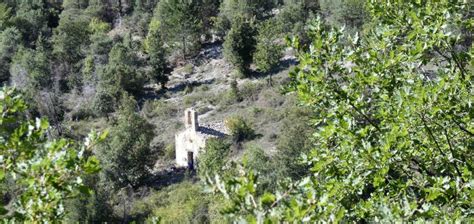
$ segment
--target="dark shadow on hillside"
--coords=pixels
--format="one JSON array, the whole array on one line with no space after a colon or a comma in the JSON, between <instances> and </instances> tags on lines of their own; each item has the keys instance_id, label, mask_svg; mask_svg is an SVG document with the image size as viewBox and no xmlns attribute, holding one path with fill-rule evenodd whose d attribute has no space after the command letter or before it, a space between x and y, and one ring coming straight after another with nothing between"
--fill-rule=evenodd
<instances>
[{"instance_id":1,"label":"dark shadow on hillside","mask_svg":"<svg viewBox=\"0 0 474 224\"><path fill-rule=\"evenodd\" d=\"M264 73L256 71L251 71L249 75L249 77L256 78L261 78L270 77L278 73L298 64L297 60L295 59L284 59L286 60L281 60L277 67L274 68L270 71L266 73Z\"/></svg>"},{"instance_id":2,"label":"dark shadow on hillside","mask_svg":"<svg viewBox=\"0 0 474 224\"><path fill-rule=\"evenodd\" d=\"M165 90L174 93L176 93L182 91L183 91L187 88L185 87L192 87L192 88L201 86L202 85L207 85L211 84L215 82L215 79L213 78L211 79L209 79L201 81L194 81L190 82L186 81L187 82L180 83L170 88L169 88Z\"/></svg>"},{"instance_id":3,"label":"dark shadow on hillside","mask_svg":"<svg viewBox=\"0 0 474 224\"><path fill-rule=\"evenodd\" d=\"M216 59L221 59L223 56L222 52L223 52L222 42L220 41L215 41L217 42L207 43L203 44L201 50L194 60L195 66L199 66L208 62L211 60Z\"/></svg>"},{"instance_id":4,"label":"dark shadow on hillside","mask_svg":"<svg viewBox=\"0 0 474 224\"><path fill-rule=\"evenodd\" d=\"M186 81L186 82L179 83L169 88L165 89L160 89L157 91L153 88L148 87L143 89L143 93L138 96L139 101L138 102L140 108L142 107L144 102L148 100L155 100L163 98L166 94L167 93L177 93L183 91L188 87L192 88L201 86L202 85L209 85L215 82L214 78L210 79L209 79L201 81L194 81L190 82Z\"/></svg>"},{"instance_id":5,"label":"dark shadow on hillside","mask_svg":"<svg viewBox=\"0 0 474 224\"><path fill-rule=\"evenodd\" d=\"M199 181L196 174L196 171L192 171L185 168L175 168L173 167L159 172L149 179L141 188L142 192L138 193L140 190L139 188L136 195L131 198L142 198L146 195L149 195L151 189L160 190L166 187L188 180L194 183ZM133 215L128 214L124 217L122 217L122 223L131 223L128 221L133 221L133 223L147 223L146 221L150 214L151 210L146 209L134 213ZM121 219L119 216L117 221ZM111 222L114 223L119 223L117 222Z\"/></svg>"},{"instance_id":6,"label":"dark shadow on hillside","mask_svg":"<svg viewBox=\"0 0 474 224\"><path fill-rule=\"evenodd\" d=\"M228 136L226 134L217 130L207 127L199 126L198 129L198 131L204 134L209 135L215 136L220 138Z\"/></svg>"},{"instance_id":7,"label":"dark shadow on hillside","mask_svg":"<svg viewBox=\"0 0 474 224\"><path fill-rule=\"evenodd\" d=\"M197 177L196 172L195 170L190 170L186 168L179 168L173 167L168 169L160 171L153 176L149 181L150 182L146 185L158 190L164 188L168 186L182 182L186 180L197 181Z\"/></svg>"}]
</instances>

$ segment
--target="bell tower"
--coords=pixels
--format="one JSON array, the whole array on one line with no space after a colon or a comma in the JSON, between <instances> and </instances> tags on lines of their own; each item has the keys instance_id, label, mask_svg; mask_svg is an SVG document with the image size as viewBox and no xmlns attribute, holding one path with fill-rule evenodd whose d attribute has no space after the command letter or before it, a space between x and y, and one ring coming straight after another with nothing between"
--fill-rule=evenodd
<instances>
[{"instance_id":1,"label":"bell tower","mask_svg":"<svg viewBox=\"0 0 474 224\"><path fill-rule=\"evenodd\" d=\"M193 129L193 131L197 131L199 126L198 121L198 115L196 111L192 108L189 108L185 110L185 125L186 129Z\"/></svg>"}]
</instances>

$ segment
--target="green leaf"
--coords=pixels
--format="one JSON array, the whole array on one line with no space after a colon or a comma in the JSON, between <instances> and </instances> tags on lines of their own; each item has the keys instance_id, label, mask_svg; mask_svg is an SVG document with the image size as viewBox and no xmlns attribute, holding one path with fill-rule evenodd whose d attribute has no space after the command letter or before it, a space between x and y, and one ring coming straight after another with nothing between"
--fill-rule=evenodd
<instances>
[{"instance_id":1,"label":"green leaf","mask_svg":"<svg viewBox=\"0 0 474 224\"><path fill-rule=\"evenodd\" d=\"M266 192L261 198L261 200L262 204L267 205L272 204L276 199L275 195L274 195L270 193Z\"/></svg>"},{"instance_id":2,"label":"green leaf","mask_svg":"<svg viewBox=\"0 0 474 224\"><path fill-rule=\"evenodd\" d=\"M6 208L5 210L5 207L2 205L0 205L0 216L5 215L9 212Z\"/></svg>"},{"instance_id":3,"label":"green leaf","mask_svg":"<svg viewBox=\"0 0 474 224\"><path fill-rule=\"evenodd\" d=\"M100 141L102 141L106 139L109 133L109 129L105 129L107 130L104 130L101 134L98 139Z\"/></svg>"},{"instance_id":4,"label":"green leaf","mask_svg":"<svg viewBox=\"0 0 474 224\"><path fill-rule=\"evenodd\" d=\"M84 166L84 170L85 172L90 174L98 172L100 169L100 163L98 159L94 156L90 156Z\"/></svg>"},{"instance_id":5,"label":"green leaf","mask_svg":"<svg viewBox=\"0 0 474 224\"><path fill-rule=\"evenodd\" d=\"M81 185L81 186L78 187L79 192L86 195L90 195L92 192L92 191L89 187Z\"/></svg>"}]
</instances>

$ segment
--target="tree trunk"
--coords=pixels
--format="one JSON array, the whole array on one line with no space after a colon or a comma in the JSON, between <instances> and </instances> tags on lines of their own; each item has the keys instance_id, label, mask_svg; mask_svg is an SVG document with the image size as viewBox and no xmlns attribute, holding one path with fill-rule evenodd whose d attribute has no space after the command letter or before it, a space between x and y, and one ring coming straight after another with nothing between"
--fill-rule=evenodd
<instances>
[{"instance_id":1,"label":"tree trunk","mask_svg":"<svg viewBox=\"0 0 474 224\"><path fill-rule=\"evenodd\" d=\"M184 35L182 38L183 50L183 60L186 61L186 43Z\"/></svg>"}]
</instances>

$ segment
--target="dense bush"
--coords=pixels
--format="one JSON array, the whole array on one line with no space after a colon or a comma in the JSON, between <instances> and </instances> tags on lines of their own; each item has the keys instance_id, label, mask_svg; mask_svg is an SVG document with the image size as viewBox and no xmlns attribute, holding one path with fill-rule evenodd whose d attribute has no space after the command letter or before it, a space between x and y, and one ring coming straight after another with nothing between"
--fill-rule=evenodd
<instances>
[{"instance_id":1,"label":"dense bush","mask_svg":"<svg viewBox=\"0 0 474 224\"><path fill-rule=\"evenodd\" d=\"M158 220L164 223L227 223L217 210L220 207L221 199L204 193L202 186L200 184L187 181L183 181L183 182L166 188L158 192L154 192L149 196L133 206L131 213L135 216L143 215L147 217L146 222L152 222Z\"/></svg>"},{"instance_id":2,"label":"dense bush","mask_svg":"<svg viewBox=\"0 0 474 224\"><path fill-rule=\"evenodd\" d=\"M0 151L1 155L0 166L0 189L2 190L0 195L3 199L0 204L0 218L7 222L29 222L33 223L61 221L66 213L63 208L66 199L75 197L82 193L88 193L89 189L83 184L84 175L95 173L99 170L98 160L92 155L92 149L98 141L104 139L105 135L97 135L97 133L91 133L82 146L69 139L62 138L58 139L51 139L47 136L50 130L48 122L44 119L29 120L26 114L27 107L20 95L11 89L3 88L0 92L0 106L1 110L0 125Z\"/></svg>"},{"instance_id":3,"label":"dense bush","mask_svg":"<svg viewBox=\"0 0 474 224\"><path fill-rule=\"evenodd\" d=\"M286 177L296 180L306 176L310 173L308 165L303 162L303 156L310 152L312 144L311 137L313 129L310 120L311 111L308 109L295 106L294 109L286 111L282 125L280 129L280 133L277 139L277 153L274 158L277 169L278 176L283 178Z\"/></svg>"},{"instance_id":4,"label":"dense bush","mask_svg":"<svg viewBox=\"0 0 474 224\"><path fill-rule=\"evenodd\" d=\"M225 164L228 158L227 157L229 153L231 144L225 139L209 139L207 142L202 154L199 156L198 163L198 173L201 178L206 178L207 175L212 176L216 174L222 174L221 169Z\"/></svg>"},{"instance_id":5,"label":"dense bush","mask_svg":"<svg viewBox=\"0 0 474 224\"><path fill-rule=\"evenodd\" d=\"M241 117L235 116L237 117L231 117L226 119L225 124L235 142L239 142L247 140L251 140L257 137L257 136L254 130L248 123L248 122Z\"/></svg>"},{"instance_id":6,"label":"dense bush","mask_svg":"<svg viewBox=\"0 0 474 224\"><path fill-rule=\"evenodd\" d=\"M103 173L107 181L117 188L128 187L128 186L137 187L144 183L151 175L151 170L157 159L155 151L150 147L150 143L153 137L153 126L135 112L136 102L130 97L125 96L119 111L117 123L112 126L111 132L111 137L101 145L98 151L99 158L103 164Z\"/></svg>"},{"instance_id":7,"label":"dense bush","mask_svg":"<svg viewBox=\"0 0 474 224\"><path fill-rule=\"evenodd\" d=\"M300 63L295 71L290 74L292 81L289 89L297 93L301 102L312 110L312 122L316 127L313 131L313 148L307 156L306 163L311 166L309 175L298 182L290 183L280 191L269 193L246 187L258 185L257 175L252 171L241 171L241 175L223 182L216 179L220 190L229 200L230 206L223 211L238 219L261 223L283 221L291 222L304 220L310 222L325 220L333 222L374 222L398 220L404 222L429 220L434 221L473 220L473 172L474 116L472 112L473 80L471 68L473 50L460 47L463 40L459 30L472 28L473 20L464 18L468 8L463 2L453 1L404 2L396 1L384 2L370 1L367 5L373 22L366 36L349 35L340 29L332 29L318 19L311 26L312 45L308 48L299 45L297 40L292 42L297 49ZM253 197L254 201L244 200Z\"/></svg>"}]
</instances>

